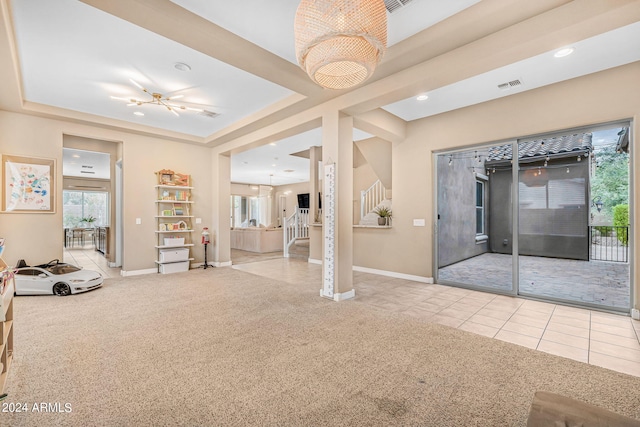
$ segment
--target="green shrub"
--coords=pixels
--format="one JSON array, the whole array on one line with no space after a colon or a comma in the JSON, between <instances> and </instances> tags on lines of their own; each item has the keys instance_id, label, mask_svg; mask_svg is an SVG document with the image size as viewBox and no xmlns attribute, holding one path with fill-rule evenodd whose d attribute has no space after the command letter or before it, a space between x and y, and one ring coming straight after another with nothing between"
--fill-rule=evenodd
<instances>
[{"instance_id":1,"label":"green shrub","mask_svg":"<svg viewBox=\"0 0 640 427\"><path fill-rule=\"evenodd\" d=\"M625 247L628 242L629 211L629 207L625 204L614 206L613 211L613 222L614 226L619 227L627 227L617 229L617 238Z\"/></svg>"},{"instance_id":2,"label":"green shrub","mask_svg":"<svg viewBox=\"0 0 640 427\"><path fill-rule=\"evenodd\" d=\"M610 226L594 226L595 229L599 232L601 236L606 237L610 236L612 231L612 227Z\"/></svg>"}]
</instances>

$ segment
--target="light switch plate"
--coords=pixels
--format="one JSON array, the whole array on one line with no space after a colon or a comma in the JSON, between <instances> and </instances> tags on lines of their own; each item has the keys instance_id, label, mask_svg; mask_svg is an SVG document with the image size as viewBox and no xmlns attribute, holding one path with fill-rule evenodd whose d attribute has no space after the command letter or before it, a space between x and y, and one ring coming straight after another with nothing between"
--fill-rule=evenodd
<instances>
[{"instance_id":1,"label":"light switch plate","mask_svg":"<svg viewBox=\"0 0 640 427\"><path fill-rule=\"evenodd\" d=\"M136 218L136 220L135 220L137 225L141 224L141 218Z\"/></svg>"},{"instance_id":2,"label":"light switch plate","mask_svg":"<svg viewBox=\"0 0 640 427\"><path fill-rule=\"evenodd\" d=\"M425 224L425 219L413 219L413 226L420 227L424 227L426 223Z\"/></svg>"},{"instance_id":3,"label":"light switch plate","mask_svg":"<svg viewBox=\"0 0 640 427\"><path fill-rule=\"evenodd\" d=\"M195 221L196 224L200 224L202 223L202 219L200 218L196 218Z\"/></svg>"}]
</instances>

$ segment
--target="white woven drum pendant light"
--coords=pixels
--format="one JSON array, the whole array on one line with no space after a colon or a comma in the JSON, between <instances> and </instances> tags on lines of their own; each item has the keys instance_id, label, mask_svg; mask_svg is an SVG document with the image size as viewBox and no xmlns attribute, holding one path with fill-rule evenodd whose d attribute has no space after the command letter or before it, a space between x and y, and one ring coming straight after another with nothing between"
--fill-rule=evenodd
<instances>
[{"instance_id":1,"label":"white woven drum pendant light","mask_svg":"<svg viewBox=\"0 0 640 427\"><path fill-rule=\"evenodd\" d=\"M383 0L302 0L297 10L295 21L295 45L297 59L300 65L315 82L321 86L332 89L342 89L354 86L364 81L372 75L386 48L387 38L387 28L386 9Z\"/></svg>"}]
</instances>

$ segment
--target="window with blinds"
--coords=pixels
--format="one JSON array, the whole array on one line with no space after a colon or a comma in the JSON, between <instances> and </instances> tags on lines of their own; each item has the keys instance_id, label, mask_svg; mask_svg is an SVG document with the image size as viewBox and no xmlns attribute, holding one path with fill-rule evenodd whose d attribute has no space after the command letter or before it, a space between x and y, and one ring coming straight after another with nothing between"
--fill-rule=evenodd
<instances>
[{"instance_id":1,"label":"window with blinds","mask_svg":"<svg viewBox=\"0 0 640 427\"><path fill-rule=\"evenodd\" d=\"M559 170L551 173L545 185L528 186L525 182L519 182L520 216L519 221L521 234L555 235L574 236L585 236L588 228L588 207L586 202L587 186L586 179L581 177L571 178L564 178Z\"/></svg>"}]
</instances>

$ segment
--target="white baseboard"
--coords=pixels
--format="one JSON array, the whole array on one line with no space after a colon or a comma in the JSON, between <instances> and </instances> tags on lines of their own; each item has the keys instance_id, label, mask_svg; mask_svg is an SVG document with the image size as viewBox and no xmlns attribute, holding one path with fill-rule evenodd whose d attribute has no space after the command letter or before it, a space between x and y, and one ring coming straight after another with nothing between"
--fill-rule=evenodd
<instances>
[{"instance_id":1,"label":"white baseboard","mask_svg":"<svg viewBox=\"0 0 640 427\"><path fill-rule=\"evenodd\" d=\"M357 271L390 277L403 279L429 284L435 283L432 277L426 277L406 274L402 273L383 270L373 269L365 267L353 266L353 271ZM314 264L322 265L322 260L308 258L308 262Z\"/></svg>"},{"instance_id":2,"label":"white baseboard","mask_svg":"<svg viewBox=\"0 0 640 427\"><path fill-rule=\"evenodd\" d=\"M232 266L232 261L228 261L224 262L209 262L210 267L212 265L215 267L225 267ZM204 263L200 264L203 265L203 264Z\"/></svg>"},{"instance_id":3,"label":"white baseboard","mask_svg":"<svg viewBox=\"0 0 640 427\"><path fill-rule=\"evenodd\" d=\"M120 274L124 277L127 277L141 275L157 273L158 271L156 267L152 269L135 270L129 271L121 270Z\"/></svg>"},{"instance_id":4,"label":"white baseboard","mask_svg":"<svg viewBox=\"0 0 640 427\"><path fill-rule=\"evenodd\" d=\"M333 297L324 296L322 288L320 291L320 296L323 297L327 298L332 299L337 302L354 298L355 296L355 289L350 289L352 290L342 293L334 293Z\"/></svg>"},{"instance_id":5,"label":"white baseboard","mask_svg":"<svg viewBox=\"0 0 640 427\"><path fill-rule=\"evenodd\" d=\"M429 284L433 284L434 282L433 278L407 274L396 272L367 268L365 267L353 266L354 271L369 273L379 275L390 277L403 279Z\"/></svg>"}]
</instances>

